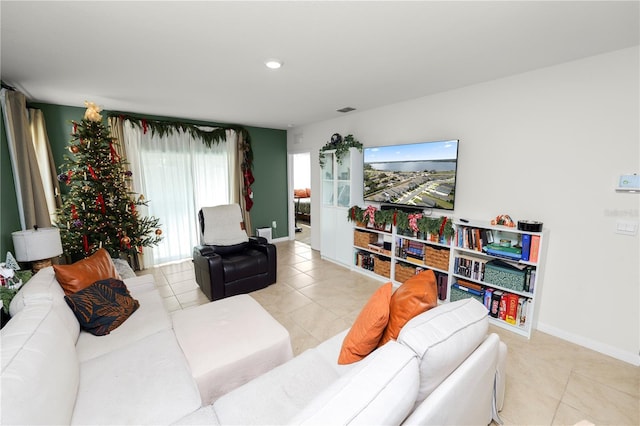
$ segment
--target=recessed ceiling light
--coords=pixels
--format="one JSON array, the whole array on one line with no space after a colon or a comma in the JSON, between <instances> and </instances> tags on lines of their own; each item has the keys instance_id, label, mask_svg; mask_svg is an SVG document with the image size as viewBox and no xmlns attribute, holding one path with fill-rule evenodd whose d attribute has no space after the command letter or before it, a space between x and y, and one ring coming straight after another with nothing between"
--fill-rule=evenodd
<instances>
[{"instance_id":1,"label":"recessed ceiling light","mask_svg":"<svg viewBox=\"0 0 640 426\"><path fill-rule=\"evenodd\" d=\"M283 64L282 61L281 61L277 59L268 59L265 63L266 66L271 69L276 69L280 68Z\"/></svg>"}]
</instances>

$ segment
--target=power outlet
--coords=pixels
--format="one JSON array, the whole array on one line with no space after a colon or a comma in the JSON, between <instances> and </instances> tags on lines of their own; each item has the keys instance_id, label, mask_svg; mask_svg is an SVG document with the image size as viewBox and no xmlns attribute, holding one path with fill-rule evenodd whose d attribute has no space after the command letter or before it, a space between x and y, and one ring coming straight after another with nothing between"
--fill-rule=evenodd
<instances>
[{"instance_id":1,"label":"power outlet","mask_svg":"<svg viewBox=\"0 0 640 426\"><path fill-rule=\"evenodd\" d=\"M273 229L277 228L277 223L274 219L274 221L272 221L272 228L275 228Z\"/></svg>"}]
</instances>

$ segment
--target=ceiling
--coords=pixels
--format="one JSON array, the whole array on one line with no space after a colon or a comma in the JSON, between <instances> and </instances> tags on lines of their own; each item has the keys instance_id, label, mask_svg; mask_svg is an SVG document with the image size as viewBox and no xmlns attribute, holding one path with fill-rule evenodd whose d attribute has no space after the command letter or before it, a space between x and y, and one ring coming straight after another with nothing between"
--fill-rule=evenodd
<instances>
[{"instance_id":1,"label":"ceiling","mask_svg":"<svg viewBox=\"0 0 640 426\"><path fill-rule=\"evenodd\" d=\"M0 3L1 27L1 79L26 94L30 100L65 105L82 106L85 100L93 101L107 110L140 113L284 129L341 116L337 109L349 106L361 111L640 44L640 1L497 2L427 1L316 1L230 1L121 1L84 2L68 1L4 1ZM278 58L285 63L280 70L270 70L263 65L267 58Z\"/></svg>"}]
</instances>

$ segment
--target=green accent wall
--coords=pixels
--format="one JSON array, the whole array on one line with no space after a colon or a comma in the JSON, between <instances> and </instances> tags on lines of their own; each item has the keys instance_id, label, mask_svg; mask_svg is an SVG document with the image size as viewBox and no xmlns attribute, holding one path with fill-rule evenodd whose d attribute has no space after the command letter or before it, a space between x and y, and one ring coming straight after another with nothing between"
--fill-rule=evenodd
<instances>
[{"instance_id":1,"label":"green accent wall","mask_svg":"<svg viewBox=\"0 0 640 426\"><path fill-rule=\"evenodd\" d=\"M288 208L287 158L286 131L262 128L246 127L251 134L254 159L253 173L256 180L252 186L254 206L251 211L253 231L257 228L270 227L274 220L277 224L277 228L272 230L273 238L288 237Z\"/></svg>"},{"instance_id":2,"label":"green accent wall","mask_svg":"<svg viewBox=\"0 0 640 426\"><path fill-rule=\"evenodd\" d=\"M13 173L10 158L4 123L4 119L0 116L0 262L4 262L6 258L6 251L14 252L11 233L21 229Z\"/></svg>"},{"instance_id":3,"label":"green accent wall","mask_svg":"<svg viewBox=\"0 0 640 426\"><path fill-rule=\"evenodd\" d=\"M270 227L273 220L277 221L277 229L272 230L274 238L288 237L287 154L287 135L285 130L244 126L251 135L254 156L253 171L255 181L252 187L254 194L251 212L253 231L259 227ZM4 126L1 130L0 162L1 168L0 175L1 217L0 234L0 257L4 262L4 252L14 249L10 233L20 229L16 197ZM41 103L29 103L30 107L41 109L45 118L48 133L56 168L63 163L63 156L68 152L67 147L71 138L72 120L80 121L84 114L85 108ZM149 115L128 114L155 120L182 121L188 123L213 126L221 123L193 120L182 118L162 117ZM60 189L65 192L64 184Z\"/></svg>"}]
</instances>

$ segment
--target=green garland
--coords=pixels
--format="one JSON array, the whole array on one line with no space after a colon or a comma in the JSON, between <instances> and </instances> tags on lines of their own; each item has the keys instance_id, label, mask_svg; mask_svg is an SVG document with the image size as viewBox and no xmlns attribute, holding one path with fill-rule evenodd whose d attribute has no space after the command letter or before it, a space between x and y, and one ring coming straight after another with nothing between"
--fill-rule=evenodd
<instances>
[{"instance_id":1,"label":"green garland","mask_svg":"<svg viewBox=\"0 0 640 426\"><path fill-rule=\"evenodd\" d=\"M226 140L226 130L233 130L242 135L245 142L243 168L248 167L250 169L253 161L253 154L251 146L251 137L249 132L244 127L237 125L217 125L211 130L201 130L201 126L177 121L168 121L147 119L138 117L134 117L118 112L108 112L107 117L117 117L128 120L134 125L141 129L147 128L155 135L163 136L173 134L174 131L182 131L188 134L194 138L200 138L207 147Z\"/></svg>"},{"instance_id":2,"label":"green garland","mask_svg":"<svg viewBox=\"0 0 640 426\"><path fill-rule=\"evenodd\" d=\"M349 148L357 148L361 153L363 149L363 145L350 134L343 138L338 134L334 134L331 140L324 145L319 151L319 163L321 168L325 165L324 152L327 151L334 150L336 158L340 165L344 156L349 150ZM334 136L338 136L338 138L334 140Z\"/></svg>"},{"instance_id":3,"label":"green garland","mask_svg":"<svg viewBox=\"0 0 640 426\"><path fill-rule=\"evenodd\" d=\"M387 225L394 225L398 231L402 232L410 229L409 226L409 213L396 209L391 209L387 210L376 210L374 214L374 224L379 227L384 227ZM446 219L443 230L443 235L439 236L447 240L451 238L455 232L453 228L451 218L445 217L428 217L424 216L417 220L416 223L420 232L439 235L442 225L444 220ZM348 220L362 223L365 222L363 213L367 210L353 205L348 211Z\"/></svg>"}]
</instances>

